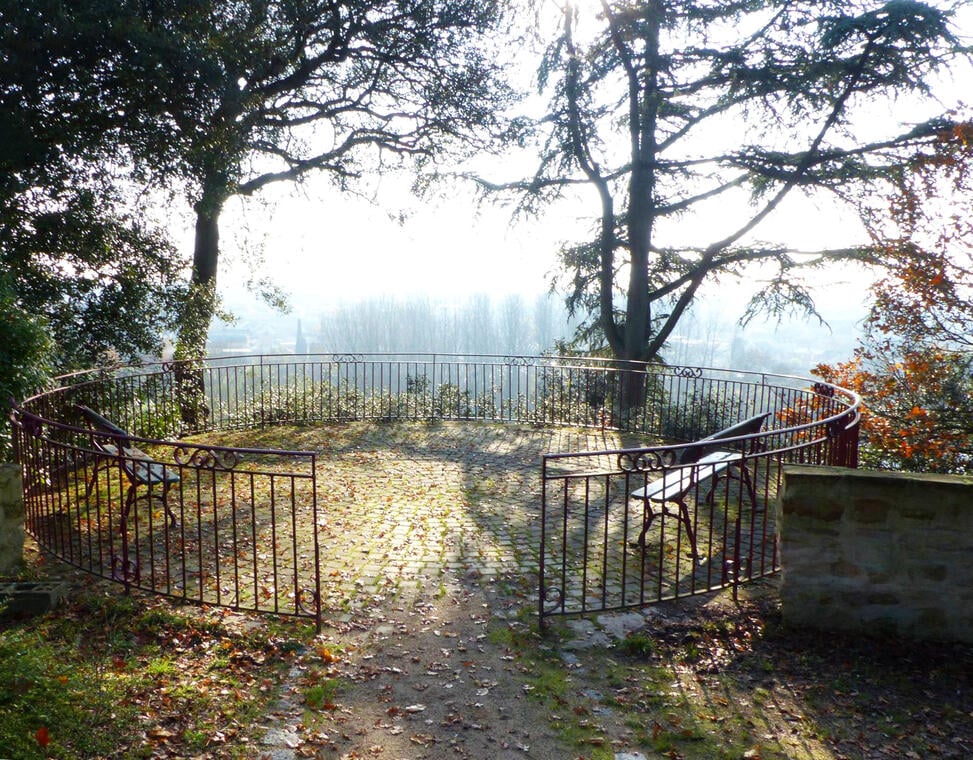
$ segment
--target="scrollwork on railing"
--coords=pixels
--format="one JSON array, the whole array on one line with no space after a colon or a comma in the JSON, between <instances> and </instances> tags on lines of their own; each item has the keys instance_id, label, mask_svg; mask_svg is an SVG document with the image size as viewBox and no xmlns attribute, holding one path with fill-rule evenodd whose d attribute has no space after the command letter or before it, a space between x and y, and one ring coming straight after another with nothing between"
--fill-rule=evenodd
<instances>
[{"instance_id":1,"label":"scrollwork on railing","mask_svg":"<svg viewBox=\"0 0 973 760\"><path fill-rule=\"evenodd\" d=\"M332 361L336 363L356 363L364 361L364 355L360 353L334 353L332 356Z\"/></svg>"},{"instance_id":2,"label":"scrollwork on railing","mask_svg":"<svg viewBox=\"0 0 973 760\"><path fill-rule=\"evenodd\" d=\"M220 470L233 470L241 460L239 453L233 450L208 448L201 446L180 446L174 449L173 456L175 462L180 465L203 469Z\"/></svg>"},{"instance_id":3,"label":"scrollwork on railing","mask_svg":"<svg viewBox=\"0 0 973 760\"><path fill-rule=\"evenodd\" d=\"M295 609L298 614L313 617L317 617L317 610L319 595L316 591L306 588L297 588L295 591ZM310 600L311 606L304 602L306 597Z\"/></svg>"},{"instance_id":4,"label":"scrollwork on railing","mask_svg":"<svg viewBox=\"0 0 973 760\"><path fill-rule=\"evenodd\" d=\"M562 589L558 587L549 586L545 589L543 598L541 602L545 614L553 614L559 610L562 609L565 597Z\"/></svg>"},{"instance_id":5,"label":"scrollwork on railing","mask_svg":"<svg viewBox=\"0 0 973 760\"><path fill-rule=\"evenodd\" d=\"M130 558L124 558L119 555L114 555L111 560L111 578L122 583L137 583L141 580L139 567L137 562Z\"/></svg>"},{"instance_id":6,"label":"scrollwork on railing","mask_svg":"<svg viewBox=\"0 0 973 760\"><path fill-rule=\"evenodd\" d=\"M665 368L668 373L680 377L690 379L701 379L704 373L702 368L698 367L671 366Z\"/></svg>"},{"instance_id":7,"label":"scrollwork on railing","mask_svg":"<svg viewBox=\"0 0 973 760\"><path fill-rule=\"evenodd\" d=\"M521 356L505 356L502 361L504 365L509 366L526 367L531 366L536 362L531 357Z\"/></svg>"},{"instance_id":8,"label":"scrollwork on railing","mask_svg":"<svg viewBox=\"0 0 973 760\"><path fill-rule=\"evenodd\" d=\"M626 451L619 454L617 460L619 469L625 472L637 473L658 471L672 466L675 460L675 453L671 450L645 450L641 451Z\"/></svg>"}]
</instances>

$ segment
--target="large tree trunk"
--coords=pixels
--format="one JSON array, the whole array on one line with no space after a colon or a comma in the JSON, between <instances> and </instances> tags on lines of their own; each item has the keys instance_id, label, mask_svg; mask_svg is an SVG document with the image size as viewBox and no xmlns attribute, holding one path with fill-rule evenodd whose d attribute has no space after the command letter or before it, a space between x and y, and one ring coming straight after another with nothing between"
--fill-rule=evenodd
<instances>
[{"instance_id":1,"label":"large tree trunk","mask_svg":"<svg viewBox=\"0 0 973 760\"><path fill-rule=\"evenodd\" d=\"M216 302L215 298L219 253L219 216L222 205L202 201L196 205L196 220L193 265L189 291L180 321L177 348L177 359L201 359L204 355L209 326L215 312Z\"/></svg>"},{"instance_id":2,"label":"large tree trunk","mask_svg":"<svg viewBox=\"0 0 973 760\"><path fill-rule=\"evenodd\" d=\"M175 353L175 387L183 426L186 431L197 431L203 428L208 411L205 401L205 388L202 364L205 355L208 330L216 309L216 288L219 252L219 217L223 200L204 197L195 207L196 221L193 266L189 289L182 311Z\"/></svg>"},{"instance_id":3,"label":"large tree trunk","mask_svg":"<svg viewBox=\"0 0 973 760\"><path fill-rule=\"evenodd\" d=\"M613 413L617 426L624 430L635 430L645 413L643 408L646 401L647 380L644 363L636 360L616 360L615 365L618 369L618 396Z\"/></svg>"},{"instance_id":4,"label":"large tree trunk","mask_svg":"<svg viewBox=\"0 0 973 760\"><path fill-rule=\"evenodd\" d=\"M629 135L632 164L628 190L628 207L626 217L628 244L629 281L627 287L624 331L619 345L612 347L620 374L617 407L620 425L630 429L642 412L646 399L646 380L643 362L653 359L658 352L652 345L653 328L650 299L649 266L656 213L657 120L661 101L658 84L661 61L659 50L659 37L663 11L658 3L650 3L647 11L645 35L647 64L644 71L636 65L628 50L618 41L619 53L628 62L625 66L629 87Z\"/></svg>"}]
</instances>

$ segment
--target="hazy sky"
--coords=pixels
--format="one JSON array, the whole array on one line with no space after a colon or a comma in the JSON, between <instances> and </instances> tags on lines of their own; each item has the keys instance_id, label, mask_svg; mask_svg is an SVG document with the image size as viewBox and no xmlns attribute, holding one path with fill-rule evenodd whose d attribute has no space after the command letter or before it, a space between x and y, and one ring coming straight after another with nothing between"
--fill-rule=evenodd
<instances>
[{"instance_id":1,"label":"hazy sky","mask_svg":"<svg viewBox=\"0 0 973 760\"><path fill-rule=\"evenodd\" d=\"M323 298L356 298L379 294L410 295L422 293L438 297L478 292L535 294L545 288L545 274L553 268L558 238L571 232L564 227L584 228L573 218L510 225L510 211L488 206L478 208L471 192L456 187L451 198L434 198L424 201L412 197L402 181L384 181L376 203L340 192L322 178L313 178L296 192L286 187L275 188L276 198L265 207L250 203L232 202L224 216L228 247L234 251L226 285L243 275L241 247L262 245L268 271L281 286L297 293L320 293Z\"/></svg>"},{"instance_id":2,"label":"hazy sky","mask_svg":"<svg viewBox=\"0 0 973 760\"><path fill-rule=\"evenodd\" d=\"M474 293L534 295L545 290L560 241L588 237L590 215L599 209L593 190L583 190L579 204L563 204L540 219L510 224L510 209L485 206L477 208L472 191L454 187L446 197L418 200L408 193L409 178L383 177L376 187L374 204L338 190L324 176L312 177L297 189L288 183L268 188L259 199L230 200L221 220L223 263L219 277L220 287L231 303L241 298L248 275L244 262L258 254L259 268L291 296L298 311L311 312L339 300L354 300L379 295L406 297L422 294L433 298L460 301ZM817 205L793 197L759 229L759 240L782 240L809 250L828 245L845 245L859 237L854 220L839 215L826 197ZM850 288L831 284L855 276L847 271L821 276L820 300L829 308L861 307L862 279ZM739 221L722 201L708 209L707 225L734 225ZM729 281L708 292L708 298L731 302L743 300L745 286L738 288ZM533 167L526 163L520 167L500 166L493 179L528 175ZM191 220L185 220L182 244L191 247ZM886 120L881 108L876 108L876 118Z\"/></svg>"},{"instance_id":3,"label":"hazy sky","mask_svg":"<svg viewBox=\"0 0 973 760\"><path fill-rule=\"evenodd\" d=\"M320 177L298 190L281 185L267 204L233 200L222 218L224 261L219 280L229 306L255 300L242 289L249 275L244 262L258 252L264 272L290 296L296 315L312 316L339 302L382 296L406 298L422 295L441 301L461 303L477 292L499 297L513 292L530 297L546 290L561 240L586 238L589 228L588 216L598 208L593 197L576 204L564 204L538 220L511 221L510 209L475 205L472 193L457 190L452 197L418 201L394 181L380 188L379 204L341 193ZM840 217L828 205L794 201L764 225L764 238L796 240L806 249L847 243L851 221ZM851 270L817 275L821 281L820 302L826 315L841 316L861 308L864 281ZM755 269L749 282L729 280L705 290L702 298L719 303L737 315L762 274ZM391 217L402 210L407 212L403 222Z\"/></svg>"}]
</instances>

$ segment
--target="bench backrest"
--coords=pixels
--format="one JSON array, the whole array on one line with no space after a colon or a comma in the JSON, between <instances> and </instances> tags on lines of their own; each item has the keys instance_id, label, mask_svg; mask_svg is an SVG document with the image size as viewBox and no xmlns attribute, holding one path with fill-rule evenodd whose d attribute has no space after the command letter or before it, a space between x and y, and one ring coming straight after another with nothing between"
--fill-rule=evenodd
<instances>
[{"instance_id":1,"label":"bench backrest","mask_svg":"<svg viewBox=\"0 0 973 760\"><path fill-rule=\"evenodd\" d=\"M719 443L728 439L758 434L770 412L765 412L737 423L690 444L682 449L677 459L677 464L690 464L697 461L708 452L727 447ZM728 445L739 447L746 445L746 441L739 441Z\"/></svg>"},{"instance_id":2,"label":"bench backrest","mask_svg":"<svg viewBox=\"0 0 973 760\"><path fill-rule=\"evenodd\" d=\"M83 405L76 405L75 408L82 416L94 432L101 433L117 439L119 443L126 446L130 444L130 434L119 426L88 407Z\"/></svg>"}]
</instances>

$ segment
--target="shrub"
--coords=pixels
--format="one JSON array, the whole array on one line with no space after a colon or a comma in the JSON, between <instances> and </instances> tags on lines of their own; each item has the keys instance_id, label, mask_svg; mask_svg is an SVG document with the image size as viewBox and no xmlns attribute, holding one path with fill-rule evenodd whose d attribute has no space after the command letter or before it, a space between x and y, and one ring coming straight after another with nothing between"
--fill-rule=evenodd
<instances>
[{"instance_id":1,"label":"shrub","mask_svg":"<svg viewBox=\"0 0 973 760\"><path fill-rule=\"evenodd\" d=\"M41 389L49 379L53 346L43 319L30 315L20 307L15 294L8 284L0 282L0 403L6 404L11 399L19 401ZM11 457L10 424L5 413L0 421L0 459L5 460Z\"/></svg>"}]
</instances>

